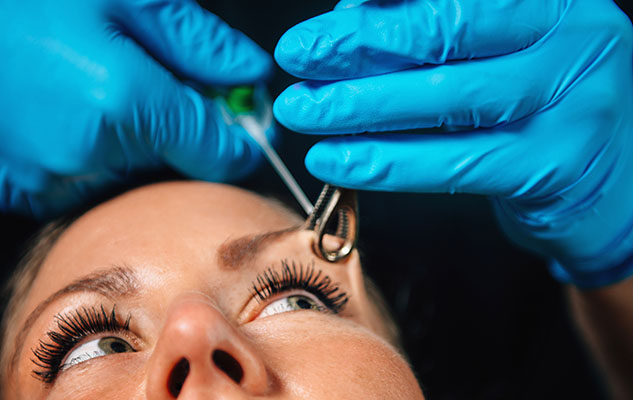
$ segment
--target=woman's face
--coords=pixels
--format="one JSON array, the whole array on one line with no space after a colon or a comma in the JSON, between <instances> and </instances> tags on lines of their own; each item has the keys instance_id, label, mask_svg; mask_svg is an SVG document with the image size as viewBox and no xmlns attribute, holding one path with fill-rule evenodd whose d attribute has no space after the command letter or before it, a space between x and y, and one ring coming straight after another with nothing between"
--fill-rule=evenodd
<instances>
[{"instance_id":1,"label":"woman's face","mask_svg":"<svg viewBox=\"0 0 633 400\"><path fill-rule=\"evenodd\" d=\"M17 351L16 362L6 382L10 398L93 399L244 399L248 398L303 399L410 399L423 398L417 383L403 358L384 339L386 330L366 293L357 254L335 265L316 258L311 249L314 233L295 229L303 221L279 206L248 192L227 186L199 183L169 183L140 188L97 207L79 219L62 236L47 257L10 332L8 351Z\"/></svg>"}]
</instances>

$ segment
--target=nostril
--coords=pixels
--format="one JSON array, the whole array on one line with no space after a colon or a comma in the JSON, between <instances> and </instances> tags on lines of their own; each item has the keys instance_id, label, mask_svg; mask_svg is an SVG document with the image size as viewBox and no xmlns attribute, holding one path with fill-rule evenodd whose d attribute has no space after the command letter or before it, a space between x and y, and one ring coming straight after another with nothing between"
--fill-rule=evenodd
<instances>
[{"instance_id":1,"label":"nostril","mask_svg":"<svg viewBox=\"0 0 633 400\"><path fill-rule=\"evenodd\" d=\"M215 350L212 355L213 361L217 367L221 370L235 382L238 384L242 381L244 374L243 370L239 363L236 359L226 352L222 350Z\"/></svg>"},{"instance_id":2,"label":"nostril","mask_svg":"<svg viewBox=\"0 0 633 400\"><path fill-rule=\"evenodd\" d=\"M169 377L168 384L168 390L170 394L174 397L178 397L187 377L189 373L190 367L188 360L183 357L174 367L171 372Z\"/></svg>"}]
</instances>

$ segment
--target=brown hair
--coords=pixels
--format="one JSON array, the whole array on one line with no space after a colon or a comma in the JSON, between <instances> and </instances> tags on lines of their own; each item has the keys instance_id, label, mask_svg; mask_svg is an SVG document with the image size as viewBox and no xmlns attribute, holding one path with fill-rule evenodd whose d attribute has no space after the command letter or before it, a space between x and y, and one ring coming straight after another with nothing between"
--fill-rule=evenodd
<instances>
[{"instance_id":1,"label":"brown hair","mask_svg":"<svg viewBox=\"0 0 633 400\"><path fill-rule=\"evenodd\" d=\"M24 301L27 297L34 281L47 255L62 234L73 221L73 218L65 218L50 223L43 227L30 241L30 246L16 268L3 290L2 295L5 305L0 326L0 387L6 381L10 366L15 361L10 358L8 328L14 323L19 310L24 305ZM4 392L0 391L0 399Z\"/></svg>"}]
</instances>

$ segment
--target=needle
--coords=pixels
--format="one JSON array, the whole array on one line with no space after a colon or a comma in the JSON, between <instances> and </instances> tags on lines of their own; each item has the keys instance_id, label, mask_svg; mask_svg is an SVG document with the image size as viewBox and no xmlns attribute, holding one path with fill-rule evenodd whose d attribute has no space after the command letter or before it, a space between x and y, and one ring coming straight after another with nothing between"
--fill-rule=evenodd
<instances>
[{"instance_id":1,"label":"needle","mask_svg":"<svg viewBox=\"0 0 633 400\"><path fill-rule=\"evenodd\" d=\"M271 164L308 216L311 215L314 207L311 203L277 153L271 145L267 138L263 129L254 116L249 114L237 115L236 120L249 134L258 144Z\"/></svg>"},{"instance_id":2,"label":"needle","mask_svg":"<svg viewBox=\"0 0 633 400\"><path fill-rule=\"evenodd\" d=\"M252 137L259 146L268 160L308 216L312 214L314 207L270 143L265 133L264 125L260 120L262 116L257 114L265 114L270 122L272 119L272 108L267 96L260 96L259 101L255 101L256 91L254 86L247 85L234 87L227 90L217 90L209 89L204 93L209 97L219 99L222 106L221 110L226 123L230 125L237 122Z\"/></svg>"}]
</instances>

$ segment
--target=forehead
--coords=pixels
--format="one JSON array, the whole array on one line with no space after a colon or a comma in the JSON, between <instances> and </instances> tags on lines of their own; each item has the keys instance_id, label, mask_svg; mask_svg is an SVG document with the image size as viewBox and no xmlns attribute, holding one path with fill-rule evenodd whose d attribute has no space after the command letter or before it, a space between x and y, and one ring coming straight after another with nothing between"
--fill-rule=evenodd
<instances>
[{"instance_id":1,"label":"forehead","mask_svg":"<svg viewBox=\"0 0 633 400\"><path fill-rule=\"evenodd\" d=\"M134 190L96 207L77 220L62 236L48 255L32 288L28 309L56 290L81 275L116 264L122 260L127 263L148 263L155 259L176 264L186 263L188 259L204 259L215 255L216 249L229 239L233 239L245 235L284 229L302 223L298 216L277 203L241 189L225 185L199 182L173 182L153 185Z\"/></svg>"}]
</instances>

